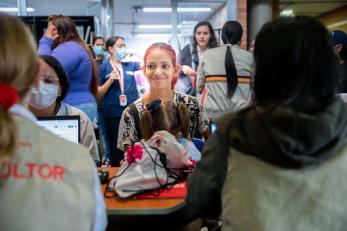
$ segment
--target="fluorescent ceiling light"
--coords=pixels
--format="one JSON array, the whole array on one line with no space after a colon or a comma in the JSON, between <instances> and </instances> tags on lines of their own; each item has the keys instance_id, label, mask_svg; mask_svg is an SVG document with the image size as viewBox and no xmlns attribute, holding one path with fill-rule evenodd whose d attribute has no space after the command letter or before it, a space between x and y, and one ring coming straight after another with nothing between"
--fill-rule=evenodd
<instances>
[{"instance_id":1,"label":"fluorescent ceiling light","mask_svg":"<svg viewBox=\"0 0 347 231\"><path fill-rule=\"evenodd\" d=\"M140 24L139 26L138 24L138 29L171 29L172 27L172 25L168 24L160 24L148 25ZM177 28L181 28L183 26L179 25L178 24Z\"/></svg>"},{"instance_id":2,"label":"fluorescent ceiling light","mask_svg":"<svg viewBox=\"0 0 347 231\"><path fill-rule=\"evenodd\" d=\"M18 8L16 7L0 7L0 12L18 12ZM34 8L28 7L26 8L27 12L34 12L35 10Z\"/></svg>"},{"instance_id":3,"label":"fluorescent ceiling light","mask_svg":"<svg viewBox=\"0 0 347 231\"><path fill-rule=\"evenodd\" d=\"M171 12L172 10L171 8L165 7L145 7L141 10L143 10L143 12ZM177 11L180 12L210 12L211 10L211 8L206 7L204 8L177 8Z\"/></svg>"},{"instance_id":4,"label":"fluorescent ceiling light","mask_svg":"<svg viewBox=\"0 0 347 231\"><path fill-rule=\"evenodd\" d=\"M177 11L180 12L210 12L211 10L211 8L178 8Z\"/></svg>"},{"instance_id":5,"label":"fluorescent ceiling light","mask_svg":"<svg viewBox=\"0 0 347 231\"><path fill-rule=\"evenodd\" d=\"M165 33L159 34L154 34L150 33L152 34L148 33L144 34L145 33L140 33L135 35L137 36L135 37L142 38L167 38L172 36L172 35L167 33L166 35ZM179 34L178 37L181 37L181 34Z\"/></svg>"},{"instance_id":6,"label":"fluorescent ceiling light","mask_svg":"<svg viewBox=\"0 0 347 231\"><path fill-rule=\"evenodd\" d=\"M294 13L292 9L287 9L289 10L284 10L280 12L280 15L283 16L294 16Z\"/></svg>"},{"instance_id":7,"label":"fluorescent ceiling light","mask_svg":"<svg viewBox=\"0 0 347 231\"><path fill-rule=\"evenodd\" d=\"M342 20L344 21L340 21L329 25L326 27L329 29L341 26L347 24L347 20Z\"/></svg>"}]
</instances>

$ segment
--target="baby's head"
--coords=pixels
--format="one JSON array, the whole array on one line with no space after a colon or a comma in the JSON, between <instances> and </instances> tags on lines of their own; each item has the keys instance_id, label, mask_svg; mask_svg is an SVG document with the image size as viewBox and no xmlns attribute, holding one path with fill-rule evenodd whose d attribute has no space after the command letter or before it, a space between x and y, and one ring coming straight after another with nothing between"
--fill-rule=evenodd
<instances>
[{"instance_id":1,"label":"baby's head","mask_svg":"<svg viewBox=\"0 0 347 231\"><path fill-rule=\"evenodd\" d=\"M186 106L182 103L176 103L170 100L163 100L157 99L148 104L142 115L140 124L142 133L144 139L147 140L157 131L165 130L169 132L175 136L181 135L184 137L188 137L189 123L189 115Z\"/></svg>"}]
</instances>

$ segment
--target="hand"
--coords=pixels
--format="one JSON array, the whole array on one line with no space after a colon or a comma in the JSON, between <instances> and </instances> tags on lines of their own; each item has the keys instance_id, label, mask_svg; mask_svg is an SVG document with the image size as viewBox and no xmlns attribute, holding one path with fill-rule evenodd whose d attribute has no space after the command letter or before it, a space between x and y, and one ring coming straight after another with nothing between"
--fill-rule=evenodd
<instances>
[{"instance_id":1,"label":"hand","mask_svg":"<svg viewBox=\"0 0 347 231\"><path fill-rule=\"evenodd\" d=\"M114 81L115 80L119 79L119 75L117 71L112 71L111 76L110 74L110 79Z\"/></svg>"},{"instance_id":2,"label":"hand","mask_svg":"<svg viewBox=\"0 0 347 231\"><path fill-rule=\"evenodd\" d=\"M55 26L50 22L48 23L48 27L45 33L44 32L44 36L45 36L52 39L53 40L57 39L59 36L58 32Z\"/></svg>"},{"instance_id":3,"label":"hand","mask_svg":"<svg viewBox=\"0 0 347 231\"><path fill-rule=\"evenodd\" d=\"M195 71L190 67L186 65L183 65L182 68L183 73L186 75L190 75L191 73L195 73Z\"/></svg>"}]
</instances>

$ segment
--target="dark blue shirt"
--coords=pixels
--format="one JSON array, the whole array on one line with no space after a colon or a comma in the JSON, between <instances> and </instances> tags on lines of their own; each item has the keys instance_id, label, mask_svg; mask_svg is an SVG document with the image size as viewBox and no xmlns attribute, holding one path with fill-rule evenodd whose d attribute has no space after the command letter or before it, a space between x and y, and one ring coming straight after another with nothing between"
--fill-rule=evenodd
<instances>
[{"instance_id":1,"label":"dark blue shirt","mask_svg":"<svg viewBox=\"0 0 347 231\"><path fill-rule=\"evenodd\" d=\"M106 93L103 98L103 118L112 118L121 117L122 113L126 106L120 106L119 97L121 93L119 81L117 79L110 87ZM127 106L139 98L139 97L134 76L134 71L140 70L140 64L136 62L123 62L122 65L123 69L124 83L124 93L127 97ZM103 85L107 81L110 76L109 75L106 79L105 76L111 73L113 69L109 62L105 62L99 66L99 85Z\"/></svg>"}]
</instances>

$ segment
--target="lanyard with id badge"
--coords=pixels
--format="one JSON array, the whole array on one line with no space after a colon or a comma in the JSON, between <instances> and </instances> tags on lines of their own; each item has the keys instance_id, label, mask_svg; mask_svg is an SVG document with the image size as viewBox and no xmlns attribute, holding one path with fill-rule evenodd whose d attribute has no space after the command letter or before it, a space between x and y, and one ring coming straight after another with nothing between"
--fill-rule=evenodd
<instances>
[{"instance_id":1,"label":"lanyard with id badge","mask_svg":"<svg viewBox=\"0 0 347 231\"><path fill-rule=\"evenodd\" d=\"M124 76L122 72L118 69L116 65L113 64L111 60L109 61L114 71L118 71L117 72L119 76L119 80L121 93L119 96L119 100L120 106L126 106L127 104L127 98L125 94L124 93Z\"/></svg>"}]
</instances>

